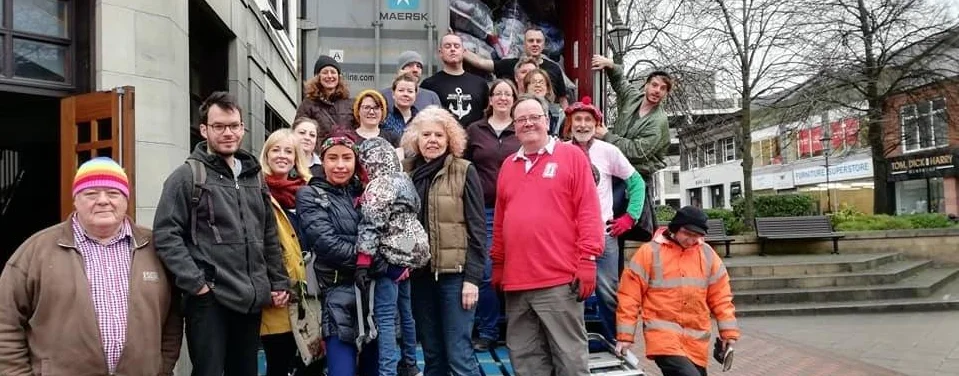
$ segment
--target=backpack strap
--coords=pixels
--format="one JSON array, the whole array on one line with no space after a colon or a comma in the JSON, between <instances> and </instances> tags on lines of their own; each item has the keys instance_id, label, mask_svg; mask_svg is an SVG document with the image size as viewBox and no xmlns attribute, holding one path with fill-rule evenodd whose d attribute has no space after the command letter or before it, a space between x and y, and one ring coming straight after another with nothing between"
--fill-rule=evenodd
<instances>
[{"instance_id":1,"label":"backpack strap","mask_svg":"<svg viewBox=\"0 0 959 376\"><path fill-rule=\"evenodd\" d=\"M193 159L187 159L186 163L189 165L192 173L193 181L193 191L191 199L191 211L190 215L191 237L194 244L198 246L197 234L197 212L203 194L206 179L207 171L200 161Z\"/></svg>"}]
</instances>

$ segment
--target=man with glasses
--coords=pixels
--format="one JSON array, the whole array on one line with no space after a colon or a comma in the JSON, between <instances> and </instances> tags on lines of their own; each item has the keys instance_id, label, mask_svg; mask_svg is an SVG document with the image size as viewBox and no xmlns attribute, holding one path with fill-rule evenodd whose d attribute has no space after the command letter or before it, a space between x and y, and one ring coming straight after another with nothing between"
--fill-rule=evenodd
<instances>
[{"instance_id":1,"label":"man with glasses","mask_svg":"<svg viewBox=\"0 0 959 376\"><path fill-rule=\"evenodd\" d=\"M200 107L200 132L205 141L199 143L185 164L176 169L165 181L154 219L154 242L159 257L175 278L175 284L183 293L187 344L193 367L193 375L257 375L257 357L261 309L267 305L284 306L288 299L288 280L278 239L277 228L258 159L239 147L245 132L240 106L228 92L213 92Z\"/></svg>"},{"instance_id":2,"label":"man with glasses","mask_svg":"<svg viewBox=\"0 0 959 376\"><path fill-rule=\"evenodd\" d=\"M589 375L586 332L581 302L593 293L596 285L596 259L603 250L603 227L598 196L590 163L585 153L576 146L558 142L547 134L547 103L544 99L524 94L513 107L514 127L522 147L504 161L498 177L491 256L493 266L492 285L505 293L507 319L507 345L510 349L510 359L517 376L531 375L584 376Z\"/></svg>"},{"instance_id":3,"label":"man with glasses","mask_svg":"<svg viewBox=\"0 0 959 376\"><path fill-rule=\"evenodd\" d=\"M463 67L463 55L465 51L460 37L452 33L444 36L440 43L439 52L443 65L443 70L424 80L420 87L431 90L437 93L444 108L454 115L464 129L470 124L483 118L488 102L488 88L486 80L476 75L466 72Z\"/></svg>"}]
</instances>

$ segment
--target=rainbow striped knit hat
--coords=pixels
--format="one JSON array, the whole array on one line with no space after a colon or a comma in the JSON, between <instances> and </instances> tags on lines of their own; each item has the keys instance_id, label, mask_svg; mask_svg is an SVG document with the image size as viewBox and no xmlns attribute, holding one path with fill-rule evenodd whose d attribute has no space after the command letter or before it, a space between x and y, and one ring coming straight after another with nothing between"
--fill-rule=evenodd
<instances>
[{"instance_id":1,"label":"rainbow striped knit hat","mask_svg":"<svg viewBox=\"0 0 959 376\"><path fill-rule=\"evenodd\" d=\"M97 187L112 188L121 191L125 196L129 197L129 184L127 176L122 167L109 157L97 157L82 164L79 168L75 176L72 192L73 196L85 189Z\"/></svg>"}]
</instances>

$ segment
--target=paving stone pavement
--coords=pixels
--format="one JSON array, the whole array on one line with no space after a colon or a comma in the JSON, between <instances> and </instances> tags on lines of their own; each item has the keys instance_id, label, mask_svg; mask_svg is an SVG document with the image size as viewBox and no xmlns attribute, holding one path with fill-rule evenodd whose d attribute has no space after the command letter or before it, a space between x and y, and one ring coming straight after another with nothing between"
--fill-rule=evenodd
<instances>
[{"instance_id":1,"label":"paving stone pavement","mask_svg":"<svg viewBox=\"0 0 959 376\"><path fill-rule=\"evenodd\" d=\"M739 319L745 329L764 333L788 341L897 371L910 376L959 376L959 310L936 312L899 313L777 317L748 317Z\"/></svg>"},{"instance_id":2,"label":"paving stone pavement","mask_svg":"<svg viewBox=\"0 0 959 376\"><path fill-rule=\"evenodd\" d=\"M741 342L737 343L733 368L727 372L722 372L720 365L711 359L708 368L708 375L737 376L900 376L905 374L802 344L749 328L743 330ZM652 361L643 358L643 369L648 376L663 376ZM640 358L643 353L642 344L638 343L633 349ZM741 323L746 319L740 319Z\"/></svg>"}]
</instances>

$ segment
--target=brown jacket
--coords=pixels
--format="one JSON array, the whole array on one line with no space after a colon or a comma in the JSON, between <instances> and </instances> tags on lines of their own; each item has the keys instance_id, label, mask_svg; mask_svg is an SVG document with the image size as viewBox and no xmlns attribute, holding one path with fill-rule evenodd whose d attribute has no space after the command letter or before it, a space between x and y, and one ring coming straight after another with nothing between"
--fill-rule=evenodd
<instances>
[{"instance_id":1,"label":"brown jacket","mask_svg":"<svg viewBox=\"0 0 959 376\"><path fill-rule=\"evenodd\" d=\"M108 371L83 260L76 248L71 222L70 220L38 232L24 242L9 259L0 277L0 375L107 375ZM133 253L128 307L127 340L114 375L171 375L180 351L183 323L179 310L179 298L173 294L173 282L168 277L151 242L151 230L133 225Z\"/></svg>"},{"instance_id":2,"label":"brown jacket","mask_svg":"<svg viewBox=\"0 0 959 376\"><path fill-rule=\"evenodd\" d=\"M331 102L325 99L318 98L314 99L308 98L304 98L297 110L296 117L307 117L313 119L318 122L317 137L317 141L315 150L318 154L323 141L334 131L340 129L353 130L355 121L352 109L352 100L345 98L338 99Z\"/></svg>"}]
</instances>

